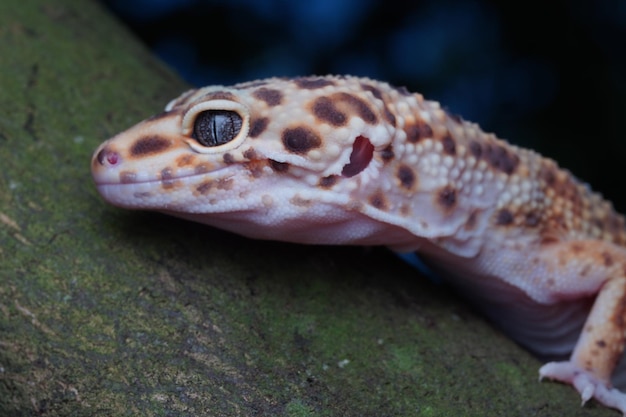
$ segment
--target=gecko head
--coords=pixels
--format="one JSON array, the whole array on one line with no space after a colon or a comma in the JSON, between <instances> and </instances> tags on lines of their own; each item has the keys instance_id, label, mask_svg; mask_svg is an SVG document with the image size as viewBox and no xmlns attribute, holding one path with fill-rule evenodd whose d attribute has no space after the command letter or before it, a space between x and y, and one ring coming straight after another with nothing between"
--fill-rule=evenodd
<instances>
[{"instance_id":1,"label":"gecko head","mask_svg":"<svg viewBox=\"0 0 626 417\"><path fill-rule=\"evenodd\" d=\"M240 84L230 87L216 86L188 91L167 105L164 112L150 118L106 141L95 151L91 166L94 179L101 195L112 204L128 208L157 210L219 226L249 235L255 234L239 230L254 224L278 225L282 222L303 223L303 218L332 221L359 201L367 201L381 169L393 156L391 145L395 131L395 117L383 99L380 86L369 80L349 77L306 77L291 79L271 79ZM380 195L373 204L382 205ZM238 225L225 226L230 221Z\"/></svg>"}]
</instances>

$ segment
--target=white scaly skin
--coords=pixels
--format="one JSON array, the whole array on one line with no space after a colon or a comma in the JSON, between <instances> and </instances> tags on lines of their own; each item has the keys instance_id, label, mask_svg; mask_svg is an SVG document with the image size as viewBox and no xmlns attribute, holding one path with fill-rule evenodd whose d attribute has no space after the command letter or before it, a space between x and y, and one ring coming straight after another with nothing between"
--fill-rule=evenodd
<instances>
[{"instance_id":1,"label":"white scaly skin","mask_svg":"<svg viewBox=\"0 0 626 417\"><path fill-rule=\"evenodd\" d=\"M587 402L591 397L626 414L626 395L611 386L611 375L624 350L626 323L626 231L623 217L613 211L612 206L552 161L526 149L517 148L442 110L438 104L384 83L364 78L331 76L261 80L228 87L216 86L189 91L168 104L165 111L106 141L95 151L91 170L99 191L108 202L124 208L156 210L208 224L250 237L302 243L384 245L401 252L418 251L437 272L462 291L498 325L519 342L540 355L563 357L573 351L569 359L544 365L539 376L572 384Z\"/></svg>"}]
</instances>

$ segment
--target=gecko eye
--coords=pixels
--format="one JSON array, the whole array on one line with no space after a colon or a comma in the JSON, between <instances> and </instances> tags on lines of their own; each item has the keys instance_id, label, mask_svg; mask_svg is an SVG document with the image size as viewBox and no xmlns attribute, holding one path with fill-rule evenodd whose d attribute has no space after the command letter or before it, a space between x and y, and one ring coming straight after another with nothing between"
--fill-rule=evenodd
<instances>
[{"instance_id":1,"label":"gecko eye","mask_svg":"<svg viewBox=\"0 0 626 417\"><path fill-rule=\"evenodd\" d=\"M205 154L222 153L239 147L247 138L250 122L249 109L236 101L217 99L202 101L192 106L183 116L180 132L191 149L198 153Z\"/></svg>"},{"instance_id":2,"label":"gecko eye","mask_svg":"<svg viewBox=\"0 0 626 417\"><path fill-rule=\"evenodd\" d=\"M232 141L240 132L242 125L242 119L240 115L234 111L220 110L207 110L198 114L194 122L193 131L191 137L195 139L202 145L209 147L218 146Z\"/></svg>"}]
</instances>

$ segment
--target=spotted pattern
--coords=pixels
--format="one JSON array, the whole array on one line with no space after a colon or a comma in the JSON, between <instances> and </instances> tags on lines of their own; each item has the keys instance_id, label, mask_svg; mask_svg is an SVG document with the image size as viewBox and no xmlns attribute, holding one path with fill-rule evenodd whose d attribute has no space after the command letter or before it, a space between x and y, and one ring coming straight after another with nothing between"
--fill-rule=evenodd
<instances>
[{"instance_id":1,"label":"spotted pattern","mask_svg":"<svg viewBox=\"0 0 626 417\"><path fill-rule=\"evenodd\" d=\"M361 87L363 90L371 92L373 96L377 99L382 101L383 105L383 116L386 122L394 126L396 125L396 118L387 105L386 100L384 100L383 94L380 89L375 87L370 84L365 83L361 83Z\"/></svg>"},{"instance_id":2,"label":"spotted pattern","mask_svg":"<svg viewBox=\"0 0 626 417\"><path fill-rule=\"evenodd\" d=\"M405 130L408 143L416 143L423 139L429 138L433 138L433 132L431 127L427 123L419 121L421 122L407 125L404 130Z\"/></svg>"},{"instance_id":3,"label":"spotted pattern","mask_svg":"<svg viewBox=\"0 0 626 417\"><path fill-rule=\"evenodd\" d=\"M305 77L301 78L294 79L294 83L298 88L305 89L310 89L308 90L318 89L330 86L335 86L336 84L335 82L329 79L325 78L312 78Z\"/></svg>"},{"instance_id":4,"label":"spotted pattern","mask_svg":"<svg viewBox=\"0 0 626 417\"><path fill-rule=\"evenodd\" d=\"M151 155L163 153L165 151L170 147L170 142L168 139L155 135L149 136L140 138L134 142L130 149L130 155L135 158L139 158Z\"/></svg>"},{"instance_id":5,"label":"spotted pattern","mask_svg":"<svg viewBox=\"0 0 626 417\"><path fill-rule=\"evenodd\" d=\"M289 163L280 162L273 160L269 160L270 165L274 171L283 173L288 171L289 167Z\"/></svg>"},{"instance_id":6,"label":"spotted pattern","mask_svg":"<svg viewBox=\"0 0 626 417\"><path fill-rule=\"evenodd\" d=\"M377 209L382 211L386 211L389 210L389 203L385 195L382 191L378 190L371 197L370 195L369 201L371 205Z\"/></svg>"},{"instance_id":7,"label":"spotted pattern","mask_svg":"<svg viewBox=\"0 0 626 417\"><path fill-rule=\"evenodd\" d=\"M437 204L444 212L448 212L454 209L458 203L458 199L457 190L450 186L445 186L437 192L436 196L436 200Z\"/></svg>"},{"instance_id":8,"label":"spotted pattern","mask_svg":"<svg viewBox=\"0 0 626 417\"><path fill-rule=\"evenodd\" d=\"M207 93L203 100L205 100L209 101L210 100L219 100L236 101L236 96L230 92L226 91L217 91L213 92Z\"/></svg>"},{"instance_id":9,"label":"spotted pattern","mask_svg":"<svg viewBox=\"0 0 626 417\"><path fill-rule=\"evenodd\" d=\"M332 176L322 177L320 180L318 185L323 188L326 189L330 188L337 183L339 177L335 175L330 175Z\"/></svg>"},{"instance_id":10,"label":"spotted pattern","mask_svg":"<svg viewBox=\"0 0 626 417\"><path fill-rule=\"evenodd\" d=\"M506 209L502 209L497 213L496 218L496 224L500 226L508 226L514 223L514 217L510 210Z\"/></svg>"},{"instance_id":11,"label":"spotted pattern","mask_svg":"<svg viewBox=\"0 0 626 417\"><path fill-rule=\"evenodd\" d=\"M250 129L248 135L249 137L254 138L259 137L267 128L269 123L269 119L265 117L261 117L263 118L257 118L252 120Z\"/></svg>"},{"instance_id":12,"label":"spotted pattern","mask_svg":"<svg viewBox=\"0 0 626 417\"><path fill-rule=\"evenodd\" d=\"M397 177L399 181L401 187L407 190L412 190L416 183L416 179L415 174L412 168L406 165L399 165L397 173Z\"/></svg>"},{"instance_id":13,"label":"spotted pattern","mask_svg":"<svg viewBox=\"0 0 626 417\"><path fill-rule=\"evenodd\" d=\"M345 126L352 116L356 115L369 124L375 124L378 119L374 112L365 101L354 95L346 93L337 93L330 96L322 96L313 101L312 109L313 113L320 122L329 124L336 127Z\"/></svg>"},{"instance_id":14,"label":"spotted pattern","mask_svg":"<svg viewBox=\"0 0 626 417\"><path fill-rule=\"evenodd\" d=\"M589 373L594 381L607 381L624 347L626 299L626 228L624 218L613 210L612 205L554 162L531 151L512 146L409 90L364 78L326 77L277 78L190 90L171 102L166 110L106 142L95 153L91 165L95 181L106 199L121 206L211 217L214 213L235 219L223 227L270 238L281 236L280 226L266 226L282 212L293 213L280 221L294 223L297 234L283 233L290 241L303 236L307 242L430 246L439 258L430 260L460 279L496 281L478 287L490 304L511 307L500 300L519 298L506 292L521 290L528 298L523 313L530 311L532 300L547 300L549 315L582 294L584 303L596 302L577 348L576 372ZM235 108L242 118L242 133L234 140L208 150L191 141L185 114L194 106L211 101L214 108L224 102L227 112ZM559 375L542 368L541 376L559 379ZM550 317L545 323L565 323L567 319ZM320 221L330 220L320 235ZM354 238L375 229L374 236ZM210 223L219 226L221 217L214 217ZM604 390L610 398L618 391ZM558 328L546 333L561 334Z\"/></svg>"},{"instance_id":15,"label":"spotted pattern","mask_svg":"<svg viewBox=\"0 0 626 417\"><path fill-rule=\"evenodd\" d=\"M312 150L321 146L322 141L315 131L303 126L299 127L285 129L282 134L282 143L287 151L297 154L305 154Z\"/></svg>"},{"instance_id":16,"label":"spotted pattern","mask_svg":"<svg viewBox=\"0 0 626 417\"><path fill-rule=\"evenodd\" d=\"M469 145L470 151L475 158L485 160L491 167L508 175L513 174L517 167L520 161L519 156L502 144L498 144L488 143L482 144L476 141L472 141Z\"/></svg>"},{"instance_id":17,"label":"spotted pattern","mask_svg":"<svg viewBox=\"0 0 626 417\"><path fill-rule=\"evenodd\" d=\"M253 96L260 100L264 102L269 106L276 106L280 105L283 99L283 95L279 90L273 89L263 87L253 92Z\"/></svg>"},{"instance_id":18,"label":"spotted pattern","mask_svg":"<svg viewBox=\"0 0 626 417\"><path fill-rule=\"evenodd\" d=\"M393 147L394 146L390 145L386 147L381 151L381 157L385 163L389 162L393 160L395 155L393 149Z\"/></svg>"},{"instance_id":19,"label":"spotted pattern","mask_svg":"<svg viewBox=\"0 0 626 417\"><path fill-rule=\"evenodd\" d=\"M449 135L445 135L442 140L443 150L445 154L453 156L456 154L456 144L453 138Z\"/></svg>"}]
</instances>

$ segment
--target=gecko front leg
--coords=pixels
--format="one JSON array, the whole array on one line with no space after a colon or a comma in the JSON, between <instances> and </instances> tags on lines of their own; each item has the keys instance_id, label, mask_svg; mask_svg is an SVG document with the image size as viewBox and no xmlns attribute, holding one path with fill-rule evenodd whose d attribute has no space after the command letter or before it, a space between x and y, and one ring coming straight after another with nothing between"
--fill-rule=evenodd
<instances>
[{"instance_id":1,"label":"gecko front leg","mask_svg":"<svg viewBox=\"0 0 626 417\"><path fill-rule=\"evenodd\" d=\"M622 261L623 251L608 244L588 241L571 243L558 251L552 259L557 263L579 271L579 282L584 283L588 275L606 275L589 315L585 323L575 348L568 361L550 362L540 368L540 379L549 378L573 385L581 395L583 404L593 397L603 405L620 410L626 416L626 395L611 385L611 376L623 354L626 337L626 264Z\"/></svg>"}]
</instances>

